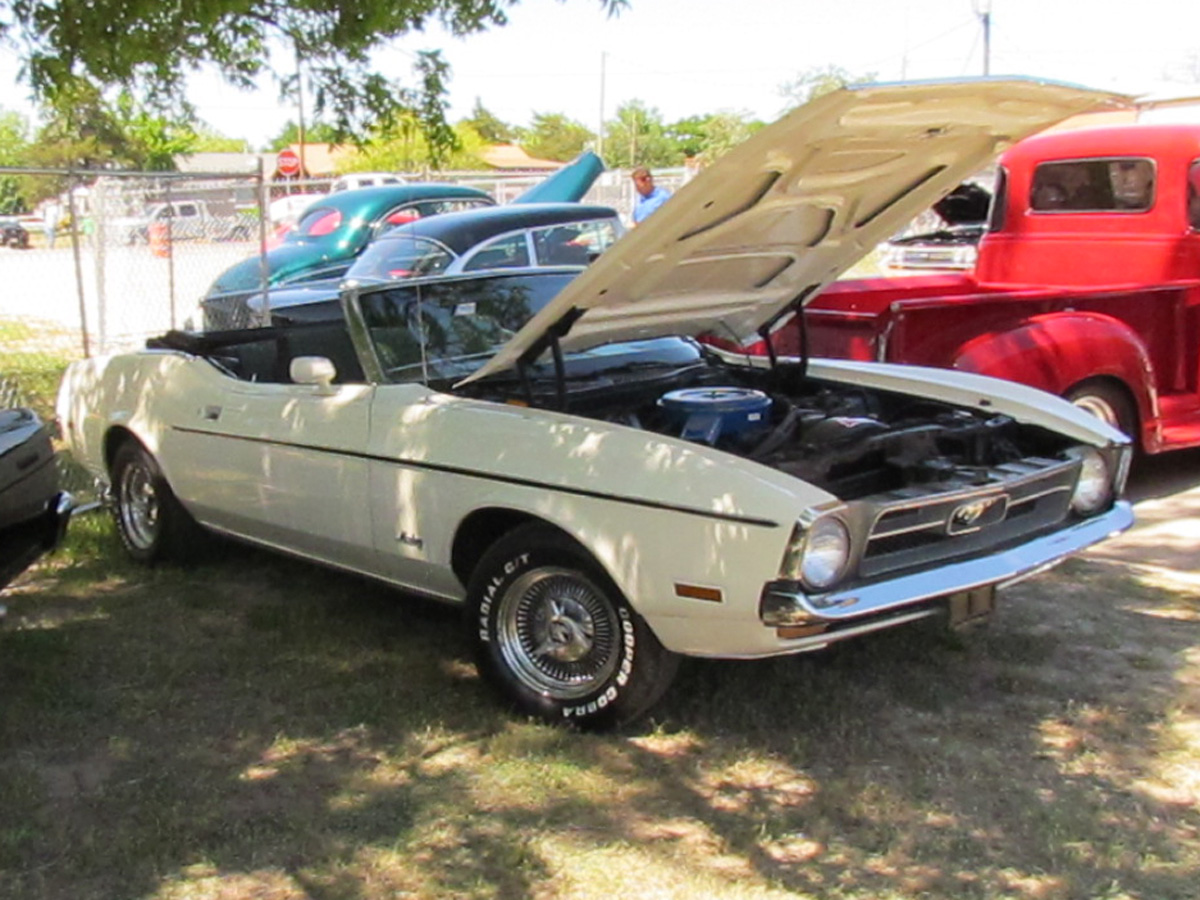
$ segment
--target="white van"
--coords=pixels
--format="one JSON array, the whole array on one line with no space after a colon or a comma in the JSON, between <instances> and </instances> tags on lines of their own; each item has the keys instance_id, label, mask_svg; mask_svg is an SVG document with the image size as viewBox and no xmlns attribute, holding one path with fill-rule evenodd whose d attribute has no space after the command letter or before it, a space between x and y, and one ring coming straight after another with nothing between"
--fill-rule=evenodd
<instances>
[{"instance_id":1,"label":"white van","mask_svg":"<svg viewBox=\"0 0 1200 900\"><path fill-rule=\"evenodd\" d=\"M334 181L330 193L346 190L385 185L396 185L406 183L406 179L394 173L355 172L345 174Z\"/></svg>"}]
</instances>

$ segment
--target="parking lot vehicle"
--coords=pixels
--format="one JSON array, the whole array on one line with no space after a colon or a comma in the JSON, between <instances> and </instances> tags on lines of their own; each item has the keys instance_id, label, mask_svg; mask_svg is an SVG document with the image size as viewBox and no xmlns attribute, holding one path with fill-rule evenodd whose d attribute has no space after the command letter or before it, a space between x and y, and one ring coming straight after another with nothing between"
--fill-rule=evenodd
<instances>
[{"instance_id":1,"label":"parking lot vehicle","mask_svg":"<svg viewBox=\"0 0 1200 900\"><path fill-rule=\"evenodd\" d=\"M0 409L0 590L41 555L57 546L66 531L72 506L70 496L59 489L57 472L49 430L32 410L22 408Z\"/></svg>"},{"instance_id":2,"label":"parking lot vehicle","mask_svg":"<svg viewBox=\"0 0 1200 900\"><path fill-rule=\"evenodd\" d=\"M340 277L373 238L400 224L433 215L494 204L490 195L477 189L449 184L415 183L348 190L328 195L307 207L294 228L283 236L281 245L269 250L262 258L257 254L233 265L217 278L206 294L205 301L222 298L228 301L245 298L262 289L264 277L268 286Z\"/></svg>"},{"instance_id":3,"label":"parking lot vehicle","mask_svg":"<svg viewBox=\"0 0 1200 900\"><path fill-rule=\"evenodd\" d=\"M395 185L407 183L407 179L395 173L359 172L345 174L337 178L330 187L330 193L386 185Z\"/></svg>"},{"instance_id":4,"label":"parking lot vehicle","mask_svg":"<svg viewBox=\"0 0 1200 900\"><path fill-rule=\"evenodd\" d=\"M803 339L813 354L942 367L1009 379L1061 395L1132 436L1147 454L1200 445L1200 125L1130 125L1046 133L1018 143L1001 158L996 198L974 271L889 279L848 280L831 285L806 310ZM796 353L802 340L799 330L781 320L771 338L776 353Z\"/></svg>"},{"instance_id":5,"label":"parking lot vehicle","mask_svg":"<svg viewBox=\"0 0 1200 900\"><path fill-rule=\"evenodd\" d=\"M891 269L951 269L968 270L973 268L977 257L977 246L985 231L991 196L990 191L975 182L969 181L964 183L934 205L930 212L941 222L940 227L927 231L919 231L892 238L884 247L883 264Z\"/></svg>"},{"instance_id":6,"label":"parking lot vehicle","mask_svg":"<svg viewBox=\"0 0 1200 900\"><path fill-rule=\"evenodd\" d=\"M30 237L28 232L22 224L14 217L0 217L0 246L18 249L28 249L30 245Z\"/></svg>"},{"instance_id":7,"label":"parking lot vehicle","mask_svg":"<svg viewBox=\"0 0 1200 900\"><path fill-rule=\"evenodd\" d=\"M150 243L153 231L157 239L176 241L217 240L250 240L257 232L256 220L239 214L231 208L225 213L215 212L204 200L179 200L152 204L143 215L114 219L109 225L126 244Z\"/></svg>"},{"instance_id":8,"label":"parking lot vehicle","mask_svg":"<svg viewBox=\"0 0 1200 900\"><path fill-rule=\"evenodd\" d=\"M465 606L482 673L523 711L547 720L600 726L635 718L662 696L681 655L748 658L797 653L940 614L957 624L990 611L995 588L1039 570L1131 524L1130 506L1120 498L1130 447L1119 432L1059 399L1019 385L960 373L845 361L748 357L705 347L685 336L722 327L743 334L771 319L957 183L1003 142L1105 98L1076 88L1021 82L985 81L867 87L826 95L762 131L682 188L666 207L584 269L507 270L346 287L337 318L221 333L167 335L143 352L74 363L63 381L58 410L71 451L93 474L112 482L118 531L133 557L148 562L188 553L198 527L272 547Z\"/></svg>"},{"instance_id":9,"label":"parking lot vehicle","mask_svg":"<svg viewBox=\"0 0 1200 900\"><path fill-rule=\"evenodd\" d=\"M203 305L215 300L232 306L271 286L341 278L370 242L395 227L430 216L493 205L495 200L483 191L467 186L413 183L339 191L305 207L296 226L282 235L281 244L232 266L218 277L203 299ZM574 202L581 199L604 167L597 155L586 152L519 196L513 203L552 202Z\"/></svg>"},{"instance_id":10,"label":"parking lot vehicle","mask_svg":"<svg viewBox=\"0 0 1200 900\"><path fill-rule=\"evenodd\" d=\"M344 275L344 279L366 284L438 274L453 274L499 268L542 266L587 265L625 233L617 212L611 208L574 203L540 203L486 207L422 219L397 227L375 239ZM342 277L287 286L244 299L216 298L203 303L205 330L218 330L274 321L305 306L337 298Z\"/></svg>"}]
</instances>

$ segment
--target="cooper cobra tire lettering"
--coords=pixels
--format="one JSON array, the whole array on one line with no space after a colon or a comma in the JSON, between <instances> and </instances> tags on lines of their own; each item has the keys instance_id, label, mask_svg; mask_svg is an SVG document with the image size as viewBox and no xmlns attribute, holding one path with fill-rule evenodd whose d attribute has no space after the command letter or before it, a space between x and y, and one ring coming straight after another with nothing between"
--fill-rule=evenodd
<instances>
[{"instance_id":1,"label":"cooper cobra tire lettering","mask_svg":"<svg viewBox=\"0 0 1200 900\"><path fill-rule=\"evenodd\" d=\"M479 560L468 585L466 610L480 675L520 710L548 722L568 722L577 727L603 728L629 721L643 713L665 691L678 666L678 658L663 647L602 567L579 544L561 532L538 522L521 526L497 541Z\"/></svg>"}]
</instances>

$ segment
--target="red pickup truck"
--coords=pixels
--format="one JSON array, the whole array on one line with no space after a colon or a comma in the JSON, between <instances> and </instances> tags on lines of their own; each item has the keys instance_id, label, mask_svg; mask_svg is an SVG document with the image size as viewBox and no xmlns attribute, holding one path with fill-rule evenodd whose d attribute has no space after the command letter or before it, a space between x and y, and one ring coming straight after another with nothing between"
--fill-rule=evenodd
<instances>
[{"instance_id":1,"label":"red pickup truck","mask_svg":"<svg viewBox=\"0 0 1200 900\"><path fill-rule=\"evenodd\" d=\"M974 272L840 281L830 285L808 305L801 332L796 321L786 322L771 334L772 351L793 355L806 345L809 354L945 367L1006 378L1060 394L1132 435L1148 454L1200 444L1200 125L1131 125L1047 133L1018 143L1001 158L988 229L982 239Z\"/></svg>"}]
</instances>

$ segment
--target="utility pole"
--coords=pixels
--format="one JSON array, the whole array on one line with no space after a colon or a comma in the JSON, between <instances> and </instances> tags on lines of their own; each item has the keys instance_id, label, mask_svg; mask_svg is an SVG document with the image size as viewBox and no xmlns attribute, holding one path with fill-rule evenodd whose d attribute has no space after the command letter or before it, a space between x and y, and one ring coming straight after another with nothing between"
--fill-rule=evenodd
<instances>
[{"instance_id":1,"label":"utility pole","mask_svg":"<svg viewBox=\"0 0 1200 900\"><path fill-rule=\"evenodd\" d=\"M300 169L299 179L303 180L309 176L306 164L305 151L306 138L305 133L301 56L298 44L295 49L296 55L297 99L298 113L298 130Z\"/></svg>"},{"instance_id":2,"label":"utility pole","mask_svg":"<svg viewBox=\"0 0 1200 900\"><path fill-rule=\"evenodd\" d=\"M605 92L606 82L606 60L607 52L601 51L600 72L599 123L598 129L597 150L597 155L603 159L604 143Z\"/></svg>"},{"instance_id":3,"label":"utility pole","mask_svg":"<svg viewBox=\"0 0 1200 900\"><path fill-rule=\"evenodd\" d=\"M991 0L978 0L977 14L981 22L983 34L983 76L990 76L990 42L991 20Z\"/></svg>"}]
</instances>

